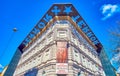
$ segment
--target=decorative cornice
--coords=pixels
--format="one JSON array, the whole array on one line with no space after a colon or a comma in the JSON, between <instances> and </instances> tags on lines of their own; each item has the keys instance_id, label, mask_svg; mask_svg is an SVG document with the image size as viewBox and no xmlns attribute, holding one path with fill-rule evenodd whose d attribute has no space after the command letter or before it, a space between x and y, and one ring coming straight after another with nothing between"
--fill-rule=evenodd
<instances>
[{"instance_id":1,"label":"decorative cornice","mask_svg":"<svg viewBox=\"0 0 120 76\"><path fill-rule=\"evenodd\" d=\"M71 22L73 25L74 23L74 26L79 33L82 34L83 37L95 48L96 48L96 49L99 54L102 47L102 45L94 34L86 23L77 11L73 6L72 4L54 4L49 10L42 18L32 30L23 41L19 47L20 51L21 50L28 47L40 36L46 31L46 29L50 27L51 23L55 22L57 20L63 20L61 19L66 20L63 18L65 18Z\"/></svg>"}]
</instances>

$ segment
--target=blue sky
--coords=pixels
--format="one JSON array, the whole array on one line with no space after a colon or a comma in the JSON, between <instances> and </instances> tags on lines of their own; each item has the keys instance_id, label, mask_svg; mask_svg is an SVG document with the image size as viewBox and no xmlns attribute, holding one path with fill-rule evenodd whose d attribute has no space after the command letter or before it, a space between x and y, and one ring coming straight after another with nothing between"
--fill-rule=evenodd
<instances>
[{"instance_id":1,"label":"blue sky","mask_svg":"<svg viewBox=\"0 0 120 76\"><path fill-rule=\"evenodd\" d=\"M111 36L109 34L108 30L113 29L116 25L116 21L120 21L120 0L42 0L44 1L40 0L1 0L0 3L0 71L2 70L4 66L8 65L11 59L17 48L26 36L37 23L52 5L52 4L57 3L72 3L73 5L83 18L90 27L100 41L103 45L110 59L111 57L111 51L109 50L112 45L110 45L110 40L109 40ZM13 28L17 28L18 30L17 32L13 32Z\"/></svg>"}]
</instances>

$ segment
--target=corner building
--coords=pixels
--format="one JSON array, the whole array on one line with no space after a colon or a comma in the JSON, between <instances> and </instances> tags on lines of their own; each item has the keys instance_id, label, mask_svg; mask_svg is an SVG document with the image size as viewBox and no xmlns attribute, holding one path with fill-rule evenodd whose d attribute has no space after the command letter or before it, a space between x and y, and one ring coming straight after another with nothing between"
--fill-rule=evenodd
<instances>
[{"instance_id":1,"label":"corner building","mask_svg":"<svg viewBox=\"0 0 120 76\"><path fill-rule=\"evenodd\" d=\"M50 9L36 25L28 35L23 41L19 47L18 47L21 52L21 57L17 60L20 62L16 63L17 66L15 67L16 69L10 71L13 71L14 72L10 75L9 73L9 76L18 76L106 76L103 69L104 69L101 63L99 55L100 55L102 49L102 45L101 44L96 37L89 27L85 22L83 19L71 4L54 4ZM12 60L14 61L15 59L13 58ZM102 61L104 62L104 58ZM13 63L14 65L14 62L10 62ZM7 70L9 71L11 69ZM115 75L110 75L113 76ZM6 75L7 76L7 72Z\"/></svg>"},{"instance_id":2,"label":"corner building","mask_svg":"<svg viewBox=\"0 0 120 76\"><path fill-rule=\"evenodd\" d=\"M43 74L46 76L57 76L57 72L58 74L58 76L75 76L79 73L77 72L81 72L81 75L86 76L90 76L88 75L94 76L98 75L103 76L103 71L102 66L98 57L98 55L94 48L77 32L71 23L67 20L57 20L47 29L46 29L47 31L34 42L29 48L25 49L25 51L22 55L18 65L14 74L14 76L24 76L28 71L28 70L33 68L34 67L38 69L37 76L42 76ZM64 54L66 55L64 59ZM65 50L66 52L66 53L64 52Z\"/></svg>"}]
</instances>

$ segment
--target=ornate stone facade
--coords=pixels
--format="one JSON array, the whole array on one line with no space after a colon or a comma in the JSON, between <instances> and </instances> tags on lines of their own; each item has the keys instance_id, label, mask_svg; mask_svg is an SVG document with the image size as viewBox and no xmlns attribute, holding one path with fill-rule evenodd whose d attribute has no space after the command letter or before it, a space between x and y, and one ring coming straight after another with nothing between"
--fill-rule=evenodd
<instances>
[{"instance_id":1,"label":"ornate stone facade","mask_svg":"<svg viewBox=\"0 0 120 76\"><path fill-rule=\"evenodd\" d=\"M38 69L35 71L37 71L36 75L39 76L79 76L80 73L80 76L104 76L104 72L99 58L98 59L98 55L95 49L82 37L69 21L65 20L57 20L47 29L46 30L38 39L31 44L28 48L24 49L24 51L19 62L14 74L14 76L25 76L31 70L32 73L32 69L34 68ZM61 75L56 73L57 67L56 69L57 59L56 61L57 57L56 55L57 49L57 42L67 42L68 46L67 49L68 57L67 59L68 69L65 70L68 70L68 74L61 74Z\"/></svg>"}]
</instances>

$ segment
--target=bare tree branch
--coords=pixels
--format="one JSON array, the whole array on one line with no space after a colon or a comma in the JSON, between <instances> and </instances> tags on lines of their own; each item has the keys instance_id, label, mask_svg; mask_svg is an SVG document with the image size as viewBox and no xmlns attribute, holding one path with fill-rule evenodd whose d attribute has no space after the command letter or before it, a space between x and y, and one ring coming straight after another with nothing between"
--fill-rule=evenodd
<instances>
[{"instance_id":1,"label":"bare tree branch","mask_svg":"<svg viewBox=\"0 0 120 76\"><path fill-rule=\"evenodd\" d=\"M120 65L120 21L116 21L117 25L117 27L113 29L113 28L109 30L110 33L112 38L110 40L110 44L111 42L113 46L114 45L115 46L114 50L112 50L113 55L112 59L112 63L114 63L118 65L119 67Z\"/></svg>"}]
</instances>

